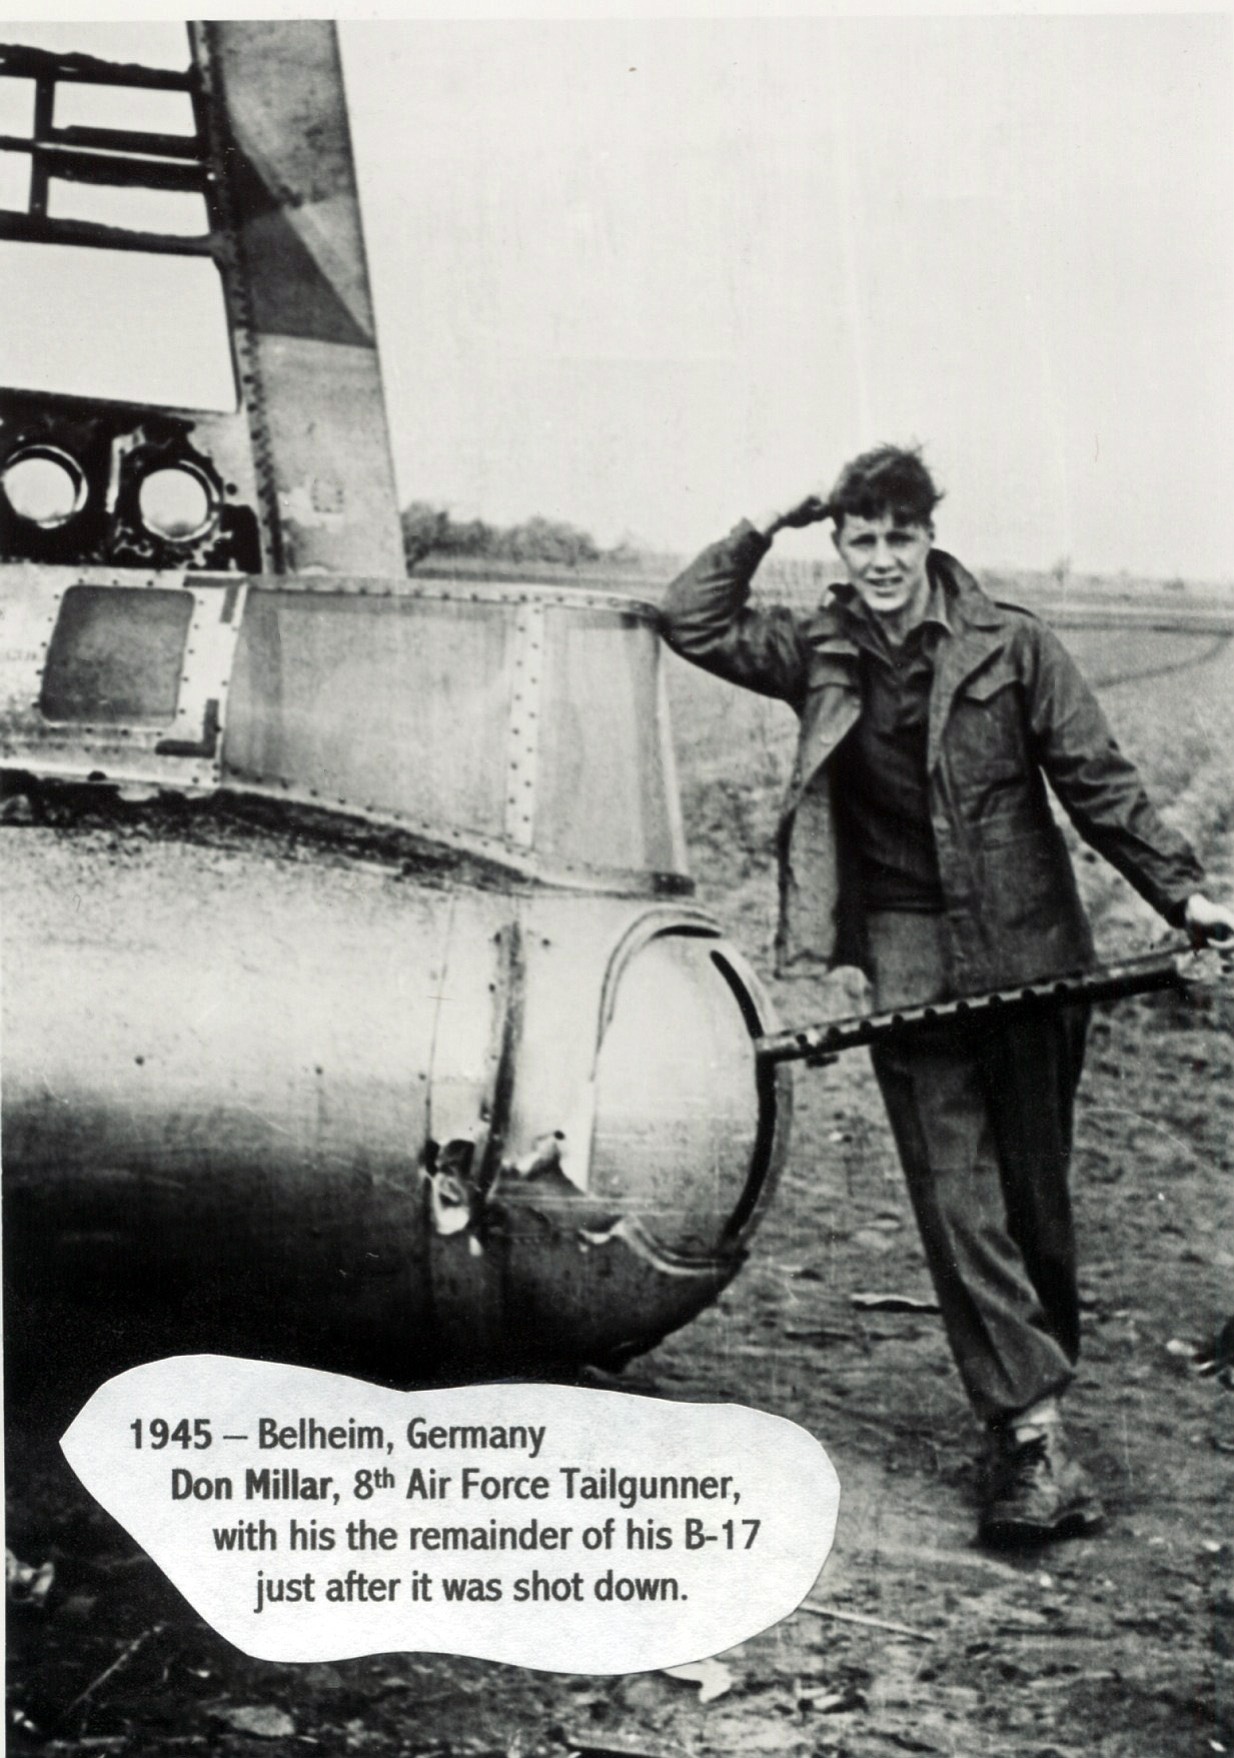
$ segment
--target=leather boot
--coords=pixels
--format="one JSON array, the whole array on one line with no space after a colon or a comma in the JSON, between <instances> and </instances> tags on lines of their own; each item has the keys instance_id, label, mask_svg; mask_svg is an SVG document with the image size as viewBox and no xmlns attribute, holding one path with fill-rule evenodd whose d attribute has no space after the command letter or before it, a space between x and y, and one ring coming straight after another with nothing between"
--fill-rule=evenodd
<instances>
[{"instance_id":1,"label":"leather boot","mask_svg":"<svg viewBox=\"0 0 1234 1758\"><path fill-rule=\"evenodd\" d=\"M1008 1427L998 1433L979 1523L979 1539L987 1545L1002 1547L1034 1545L1091 1531L1104 1519L1102 1505L1083 1467L1069 1456L1061 1422L1054 1421L1035 1429Z\"/></svg>"}]
</instances>

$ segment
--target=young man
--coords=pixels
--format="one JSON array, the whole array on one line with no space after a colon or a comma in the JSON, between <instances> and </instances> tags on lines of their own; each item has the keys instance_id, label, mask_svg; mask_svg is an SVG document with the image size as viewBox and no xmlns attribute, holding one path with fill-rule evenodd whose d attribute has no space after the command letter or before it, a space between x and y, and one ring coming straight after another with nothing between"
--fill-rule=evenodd
<instances>
[{"instance_id":1,"label":"young man","mask_svg":"<svg viewBox=\"0 0 1234 1758\"><path fill-rule=\"evenodd\" d=\"M1048 806L1047 781L1080 833L1173 925L1187 928L1195 944L1234 936L1234 913L1207 900L1193 850L1158 817L1134 768L1118 749L1094 697L1056 637L1030 614L993 603L958 562L932 545L938 492L918 453L884 446L847 464L828 498L812 494L707 548L667 592L661 630L675 652L730 681L789 702L800 716L800 742L780 828L779 966L807 957L866 969L880 1009L1071 972L1092 964L1093 946L1064 842ZM970 1399L994 1441L979 1529L987 1543L1034 1542L1094 1527L1102 1510L1084 1471L1068 1454L1058 1408L1079 1354L1079 1313L1068 1179L1074 1097L1083 1057L1088 1010L1072 1005L1050 1015L873 1050L874 1066L899 1151L952 1351ZM847 575L812 615L747 606L750 581L777 530L829 518Z\"/></svg>"}]
</instances>

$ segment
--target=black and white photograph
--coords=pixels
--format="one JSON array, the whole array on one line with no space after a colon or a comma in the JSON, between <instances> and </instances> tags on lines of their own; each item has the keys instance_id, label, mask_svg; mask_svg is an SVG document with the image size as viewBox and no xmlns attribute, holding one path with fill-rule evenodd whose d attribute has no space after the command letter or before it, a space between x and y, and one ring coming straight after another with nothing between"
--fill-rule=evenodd
<instances>
[{"instance_id":1,"label":"black and white photograph","mask_svg":"<svg viewBox=\"0 0 1234 1758\"><path fill-rule=\"evenodd\" d=\"M7 1750L68 1758L337 1758L1199 1758L1234 1751L1234 25L1228 13L827 13L0 22L0 1159L2 1163Z\"/></svg>"}]
</instances>

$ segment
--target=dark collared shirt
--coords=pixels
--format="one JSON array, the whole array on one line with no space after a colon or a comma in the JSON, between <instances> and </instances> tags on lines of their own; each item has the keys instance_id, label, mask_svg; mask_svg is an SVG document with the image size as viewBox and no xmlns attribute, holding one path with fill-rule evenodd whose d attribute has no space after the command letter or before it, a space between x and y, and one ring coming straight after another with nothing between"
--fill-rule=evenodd
<instances>
[{"instance_id":1,"label":"dark collared shirt","mask_svg":"<svg viewBox=\"0 0 1234 1758\"><path fill-rule=\"evenodd\" d=\"M837 749L835 799L840 833L855 856L866 910L941 912L944 902L931 822L926 766L930 693L938 642L951 637L942 587L934 583L924 621L910 631L899 648L887 641L877 616L868 611L855 592L838 589L846 632L857 646L862 709L859 720Z\"/></svg>"}]
</instances>

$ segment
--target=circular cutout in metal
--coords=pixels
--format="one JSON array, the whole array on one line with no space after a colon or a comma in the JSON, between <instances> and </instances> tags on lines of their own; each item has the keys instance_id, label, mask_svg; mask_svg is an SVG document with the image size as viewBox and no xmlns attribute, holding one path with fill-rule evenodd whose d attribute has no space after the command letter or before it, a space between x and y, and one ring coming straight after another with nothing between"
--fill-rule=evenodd
<instances>
[{"instance_id":1,"label":"circular cutout in metal","mask_svg":"<svg viewBox=\"0 0 1234 1758\"><path fill-rule=\"evenodd\" d=\"M53 530L65 525L82 510L88 495L88 483L84 472L71 455L52 445L24 446L7 458L0 472L0 486L11 510L19 518L44 530Z\"/></svg>"},{"instance_id":2,"label":"circular cutout in metal","mask_svg":"<svg viewBox=\"0 0 1234 1758\"><path fill-rule=\"evenodd\" d=\"M167 542L181 544L193 541L204 534L215 519L218 504L209 483L199 469L184 463L163 465L152 470L142 479L138 493L138 504L142 522L148 531Z\"/></svg>"}]
</instances>

